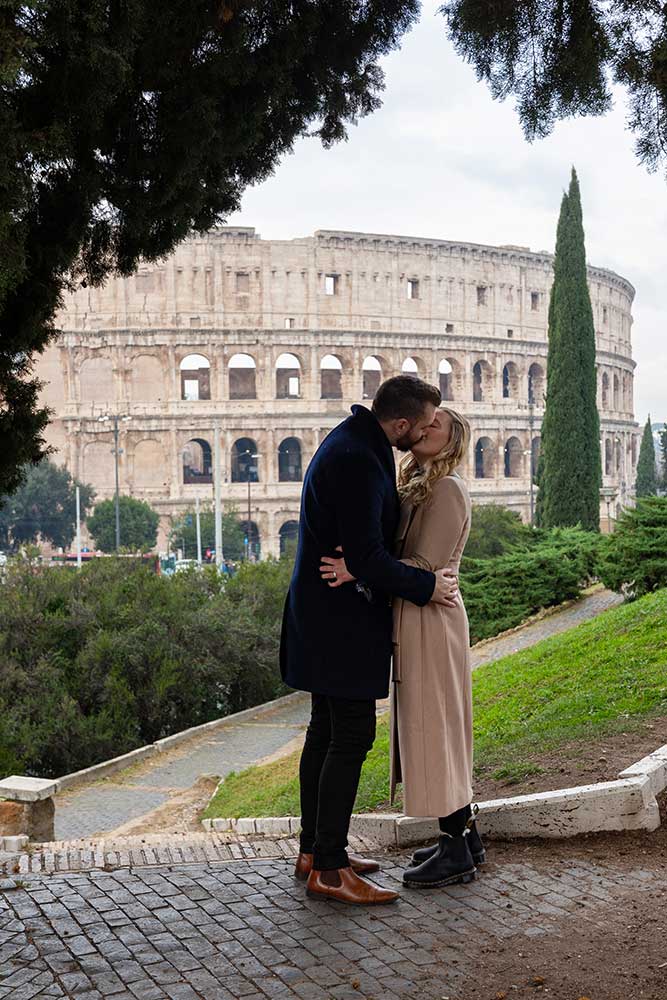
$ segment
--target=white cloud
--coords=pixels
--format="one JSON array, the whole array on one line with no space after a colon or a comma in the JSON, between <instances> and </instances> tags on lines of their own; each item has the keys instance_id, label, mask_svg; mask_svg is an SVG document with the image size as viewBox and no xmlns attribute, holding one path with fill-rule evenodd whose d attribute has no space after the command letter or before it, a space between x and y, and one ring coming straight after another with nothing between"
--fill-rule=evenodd
<instances>
[{"instance_id":1,"label":"white cloud","mask_svg":"<svg viewBox=\"0 0 667 1000\"><path fill-rule=\"evenodd\" d=\"M649 410L655 419L666 419L667 343L663 334L664 263L667 255L667 186L661 176L648 174L635 158L632 135L625 130L621 94L613 111L603 118L576 119L560 123L551 137L531 144L525 141L512 103L494 103L487 88L453 52L435 4L427 3L420 23L385 63L387 82L383 107L350 131L349 141L326 151L314 140L302 140L266 183L247 192L241 211L228 222L254 226L267 239L308 235L320 228L393 233L488 243L529 245L536 250L553 249L560 200L573 163L580 176L589 261L613 269L629 279L637 289L634 311L635 410L641 422Z\"/></svg>"}]
</instances>

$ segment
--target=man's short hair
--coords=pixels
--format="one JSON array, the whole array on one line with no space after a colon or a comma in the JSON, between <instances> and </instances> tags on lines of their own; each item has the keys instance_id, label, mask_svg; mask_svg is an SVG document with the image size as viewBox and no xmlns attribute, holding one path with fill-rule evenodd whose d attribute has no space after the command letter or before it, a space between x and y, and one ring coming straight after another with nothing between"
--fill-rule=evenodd
<instances>
[{"instance_id":1,"label":"man's short hair","mask_svg":"<svg viewBox=\"0 0 667 1000\"><path fill-rule=\"evenodd\" d=\"M406 419L413 423L422 418L428 403L438 407L441 402L441 394L437 387L413 375L399 375L386 380L379 387L372 405L372 411L380 422L395 419Z\"/></svg>"}]
</instances>

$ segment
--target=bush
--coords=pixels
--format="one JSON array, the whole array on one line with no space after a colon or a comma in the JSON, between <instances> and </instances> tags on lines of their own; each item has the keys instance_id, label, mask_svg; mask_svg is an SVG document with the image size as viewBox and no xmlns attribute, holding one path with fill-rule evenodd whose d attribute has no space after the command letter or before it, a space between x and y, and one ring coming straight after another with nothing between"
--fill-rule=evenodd
<instances>
[{"instance_id":1,"label":"bush","mask_svg":"<svg viewBox=\"0 0 667 1000\"><path fill-rule=\"evenodd\" d=\"M623 591L629 596L635 598L667 585L667 497L652 496L639 499L636 508L625 510L619 519L614 533L605 537L603 541L600 565L600 575L605 585L614 590Z\"/></svg>"},{"instance_id":2,"label":"bush","mask_svg":"<svg viewBox=\"0 0 667 1000\"><path fill-rule=\"evenodd\" d=\"M517 545L530 543L533 530L522 522L519 514L503 506L496 504L472 504L471 528L465 550L468 557L478 559L489 558L501 555Z\"/></svg>"},{"instance_id":3,"label":"bush","mask_svg":"<svg viewBox=\"0 0 667 1000\"><path fill-rule=\"evenodd\" d=\"M538 610L578 596L582 589L597 573L599 538L597 534L574 528L535 532L531 546L513 550L504 555L488 559L470 559L466 554L462 562L460 584L470 623L471 643L516 626Z\"/></svg>"},{"instance_id":4,"label":"bush","mask_svg":"<svg viewBox=\"0 0 667 1000\"><path fill-rule=\"evenodd\" d=\"M0 627L0 772L57 776L95 763L178 731L274 698L285 691L278 673L279 615L290 567L278 562L245 566L237 579L227 585L213 567L167 577L156 576L138 560L108 558L85 565L81 571L17 563L9 567L0 589L3 612Z\"/></svg>"},{"instance_id":5,"label":"bush","mask_svg":"<svg viewBox=\"0 0 667 1000\"><path fill-rule=\"evenodd\" d=\"M159 515L148 503L129 496L119 496L119 519L121 548L133 552L150 550L156 545L159 522ZM115 522L115 500L105 500L97 504L93 514L87 520L87 527L99 550L108 553L114 552L116 545Z\"/></svg>"}]
</instances>

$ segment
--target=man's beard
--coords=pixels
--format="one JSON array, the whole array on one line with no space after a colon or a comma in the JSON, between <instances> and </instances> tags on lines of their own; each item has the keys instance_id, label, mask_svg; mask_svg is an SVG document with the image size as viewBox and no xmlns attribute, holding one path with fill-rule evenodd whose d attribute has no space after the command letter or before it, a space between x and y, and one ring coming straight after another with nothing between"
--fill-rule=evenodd
<instances>
[{"instance_id":1,"label":"man's beard","mask_svg":"<svg viewBox=\"0 0 667 1000\"><path fill-rule=\"evenodd\" d=\"M414 444L418 442L411 440L409 434L403 436L395 442L395 446L397 450L401 452L405 452L410 451Z\"/></svg>"}]
</instances>

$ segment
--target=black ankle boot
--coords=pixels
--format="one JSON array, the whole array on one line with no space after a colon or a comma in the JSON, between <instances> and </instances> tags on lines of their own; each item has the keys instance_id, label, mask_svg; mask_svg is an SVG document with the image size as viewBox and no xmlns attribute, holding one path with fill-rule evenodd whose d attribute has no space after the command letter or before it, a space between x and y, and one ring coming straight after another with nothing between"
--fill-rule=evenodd
<instances>
[{"instance_id":1,"label":"black ankle boot","mask_svg":"<svg viewBox=\"0 0 667 1000\"><path fill-rule=\"evenodd\" d=\"M468 845L475 865L479 865L484 863L486 859L486 853L483 842L477 828L474 819L467 835L468 839ZM435 854L438 849L438 844L432 846L419 849L413 853L409 866L418 866Z\"/></svg>"},{"instance_id":2,"label":"black ankle boot","mask_svg":"<svg viewBox=\"0 0 667 1000\"><path fill-rule=\"evenodd\" d=\"M462 835L454 837L444 833L440 838L435 853L421 864L415 867L409 867L403 874L403 883L412 887L436 887L462 882L467 883L474 879L476 870L466 837Z\"/></svg>"}]
</instances>

